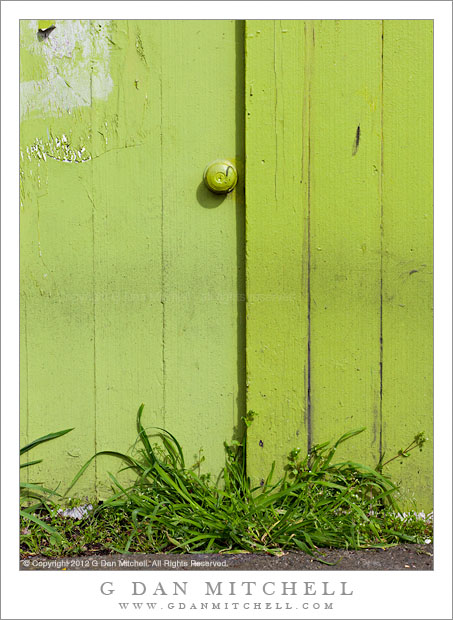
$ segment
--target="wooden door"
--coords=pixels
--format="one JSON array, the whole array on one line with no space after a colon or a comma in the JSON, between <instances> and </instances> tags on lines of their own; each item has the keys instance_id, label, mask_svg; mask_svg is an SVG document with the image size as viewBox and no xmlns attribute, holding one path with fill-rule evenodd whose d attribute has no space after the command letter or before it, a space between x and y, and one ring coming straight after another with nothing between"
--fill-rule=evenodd
<instances>
[{"instance_id":1,"label":"wooden door","mask_svg":"<svg viewBox=\"0 0 453 620\"><path fill-rule=\"evenodd\" d=\"M21 22L21 397L23 442L62 428L75 427L73 432L58 440L58 461L53 458L57 445L45 444L39 450L44 463L34 468L33 476L46 481L46 486L67 483L94 452L105 449L126 451L136 439L135 414L141 402L145 403L144 424L169 429L183 444L188 466L203 454L203 471L218 472L224 461L223 442L236 436L245 407L243 129L243 25L234 21L77 21ZM239 171L238 187L225 197L212 194L201 183L205 165L219 157L233 160ZM86 473L73 493L105 494L111 462L99 460Z\"/></svg>"}]
</instances>

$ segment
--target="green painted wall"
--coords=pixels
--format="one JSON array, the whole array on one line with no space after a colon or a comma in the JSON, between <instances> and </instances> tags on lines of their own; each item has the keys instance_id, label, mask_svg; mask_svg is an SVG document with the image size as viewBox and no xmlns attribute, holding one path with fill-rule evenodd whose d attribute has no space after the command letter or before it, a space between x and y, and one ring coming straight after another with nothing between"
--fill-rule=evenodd
<instances>
[{"instance_id":1,"label":"green painted wall","mask_svg":"<svg viewBox=\"0 0 453 620\"><path fill-rule=\"evenodd\" d=\"M337 438L346 431L366 425L366 432L338 449L338 458L348 458L375 465L383 451L390 457L410 443L415 434L423 430L432 440L432 21L329 20L325 21L250 21L246 26L246 121L247 383L247 407L259 413L249 433L248 465L257 482L265 477L274 459L282 467L289 450ZM403 498L408 507L413 496L427 510L432 507L432 442L408 462L394 462L389 470L402 484Z\"/></svg>"},{"instance_id":2,"label":"green painted wall","mask_svg":"<svg viewBox=\"0 0 453 620\"><path fill-rule=\"evenodd\" d=\"M22 441L74 425L74 432L40 448L43 465L27 473L51 484L66 483L96 449L126 450L135 441L135 411L143 400L148 425L164 426L182 441L189 462L203 447L206 470L217 472L223 463L223 441L236 436L247 408L259 414L249 430L247 465L256 482L265 477L274 459L281 468L290 449L338 437L342 432L364 425L367 431L341 448L339 455L375 465L382 451L390 454L409 443L416 432L432 433L432 21L271 21L206 21L55 21L56 28L44 41L37 38L38 21L21 23L21 379ZM413 494L426 511L432 507L432 444L392 469L408 503ZM222 157L233 159L239 170L239 185L227 198L209 193L200 181L207 162ZM116 466L100 459L79 482L75 494L106 495L106 471Z\"/></svg>"},{"instance_id":3,"label":"green painted wall","mask_svg":"<svg viewBox=\"0 0 453 620\"><path fill-rule=\"evenodd\" d=\"M135 416L140 402L145 402L145 424L163 426L179 438L191 465L202 448L206 470L218 471L224 463L223 442L236 434L245 405L244 329L243 76L243 28L233 21L128 21L101 22L95 21L58 21L48 40L37 40L38 22L24 21L21 25L21 176L21 372L22 442L56 430L75 426L74 432L33 452L45 460L28 475L51 484L67 484L87 458L100 449L126 450L136 439ZM235 160L242 178L235 192L225 197L212 195L201 183L205 165L220 156ZM118 470L115 462L98 459L73 490L77 494L106 494L107 470Z\"/></svg>"}]
</instances>

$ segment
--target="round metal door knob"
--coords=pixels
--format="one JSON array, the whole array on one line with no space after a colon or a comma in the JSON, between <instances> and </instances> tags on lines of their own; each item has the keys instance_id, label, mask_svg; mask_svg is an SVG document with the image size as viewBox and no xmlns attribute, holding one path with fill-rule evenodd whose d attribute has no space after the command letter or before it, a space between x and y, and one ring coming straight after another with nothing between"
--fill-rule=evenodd
<instances>
[{"instance_id":1,"label":"round metal door knob","mask_svg":"<svg viewBox=\"0 0 453 620\"><path fill-rule=\"evenodd\" d=\"M206 168L203 176L205 184L209 190L217 194L225 194L231 192L235 187L237 183L237 171L234 165L229 160L217 160L210 163Z\"/></svg>"}]
</instances>

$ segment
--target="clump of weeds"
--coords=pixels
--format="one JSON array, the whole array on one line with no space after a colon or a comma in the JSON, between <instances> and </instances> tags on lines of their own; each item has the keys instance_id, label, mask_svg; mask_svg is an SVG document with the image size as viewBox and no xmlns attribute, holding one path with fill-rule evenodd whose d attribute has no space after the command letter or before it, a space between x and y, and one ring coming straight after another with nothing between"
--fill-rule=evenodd
<instances>
[{"instance_id":1,"label":"clump of weeds","mask_svg":"<svg viewBox=\"0 0 453 620\"><path fill-rule=\"evenodd\" d=\"M290 453L284 475L274 481L274 466L260 485L254 486L245 471L245 438L225 445L225 465L219 480L213 481L211 476L200 473L201 455L194 467L186 467L183 451L177 439L165 429L155 428L153 434L148 434L142 423L143 408L141 404L136 417L139 447L134 455L110 451L98 452L80 469L68 490L77 482L96 457L109 456L123 461L124 469L135 474L135 483L126 487L111 472L112 496L79 519L70 519L54 509L37 517L60 535L58 539L53 538L48 530L33 523L22 524L21 547L27 554L62 555L108 552L145 552L149 553L264 552L279 555L290 549L299 549L314 556L318 548L384 548L401 543L424 543L432 540L432 519L416 512L402 513L396 499L398 488L382 470L393 458L384 462L383 457L375 469L351 461L333 462L338 446L364 431L360 428L346 433L333 444L325 443L314 446L305 456L297 449ZM406 449L399 451L395 458L404 458L416 447L421 449L426 439L420 433ZM244 418L246 428L253 422L254 412Z\"/></svg>"}]
</instances>

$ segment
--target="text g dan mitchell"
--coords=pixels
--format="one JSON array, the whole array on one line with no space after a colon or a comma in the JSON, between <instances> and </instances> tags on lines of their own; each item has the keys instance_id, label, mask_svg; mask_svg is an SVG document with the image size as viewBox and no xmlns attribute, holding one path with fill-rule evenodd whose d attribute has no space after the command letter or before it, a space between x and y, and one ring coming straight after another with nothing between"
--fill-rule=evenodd
<instances>
[{"instance_id":1,"label":"text g dan mitchell","mask_svg":"<svg viewBox=\"0 0 453 620\"><path fill-rule=\"evenodd\" d=\"M321 596L325 597L334 596L350 596L354 594L346 581L333 582L325 581L267 581L260 583L253 581L205 581L200 583L201 588L195 594L207 597L224 596L254 596L263 594L267 596ZM115 593L130 596L184 596L195 593L188 590L188 582L177 581L146 583L142 581L132 581L128 584L122 583L120 592L116 587L114 581L104 581L99 588L103 595L109 596Z\"/></svg>"}]
</instances>

